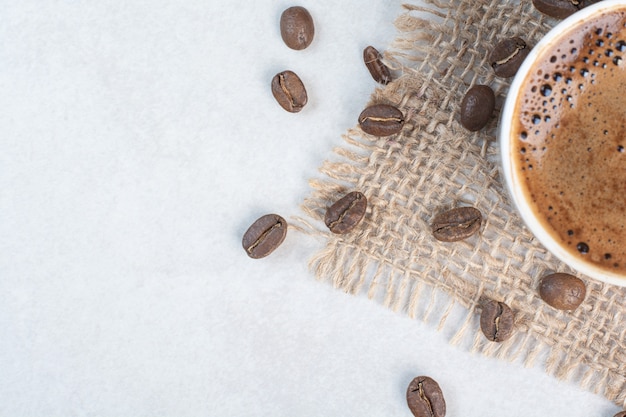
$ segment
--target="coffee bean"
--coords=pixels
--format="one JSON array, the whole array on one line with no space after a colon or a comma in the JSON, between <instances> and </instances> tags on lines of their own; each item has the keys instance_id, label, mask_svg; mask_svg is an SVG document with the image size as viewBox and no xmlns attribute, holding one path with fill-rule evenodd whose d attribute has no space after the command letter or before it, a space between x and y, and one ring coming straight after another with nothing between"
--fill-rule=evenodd
<instances>
[{"instance_id":1,"label":"coffee bean","mask_svg":"<svg viewBox=\"0 0 626 417\"><path fill-rule=\"evenodd\" d=\"M441 213L434 217L431 223L431 227L433 235L437 240L445 242L453 242L465 239L469 237L478 231L482 222L482 214L478 209L471 207L460 207Z\"/></svg>"},{"instance_id":2,"label":"coffee bean","mask_svg":"<svg viewBox=\"0 0 626 417\"><path fill-rule=\"evenodd\" d=\"M530 49L522 38L518 37L514 37L500 41L494 46L489 57L489 62L497 76L506 78L513 77L530 51Z\"/></svg>"},{"instance_id":3,"label":"coffee bean","mask_svg":"<svg viewBox=\"0 0 626 417\"><path fill-rule=\"evenodd\" d=\"M306 105L308 98L305 87L298 75L291 71L287 70L279 73L274 76L271 83L272 94L280 105L289 112L296 113L300 111Z\"/></svg>"},{"instance_id":4,"label":"coffee bean","mask_svg":"<svg viewBox=\"0 0 626 417\"><path fill-rule=\"evenodd\" d=\"M281 216L274 214L267 214L256 220L248 229L245 233L242 240L242 245L249 257L256 259L263 258L273 252L277 247L281 245L285 238L287 231L287 222Z\"/></svg>"},{"instance_id":5,"label":"coffee bean","mask_svg":"<svg viewBox=\"0 0 626 417\"><path fill-rule=\"evenodd\" d=\"M333 233L340 234L348 233L361 221L365 214L367 206L367 199L361 192L353 191L343 197L328 208L326 212L324 221L327 226Z\"/></svg>"},{"instance_id":6,"label":"coffee bean","mask_svg":"<svg viewBox=\"0 0 626 417\"><path fill-rule=\"evenodd\" d=\"M444 417L446 412L446 404L442 392L438 383L431 378L426 376L418 376L411 381L408 387L406 396L408 405L412 414L416 417Z\"/></svg>"},{"instance_id":7,"label":"coffee bean","mask_svg":"<svg viewBox=\"0 0 626 417\"><path fill-rule=\"evenodd\" d=\"M382 104L377 104L369 107L362 111L358 119L358 121L363 131L374 136L383 137L399 133L404 125L404 116L400 110L390 105Z\"/></svg>"},{"instance_id":8,"label":"coffee bean","mask_svg":"<svg viewBox=\"0 0 626 417\"><path fill-rule=\"evenodd\" d=\"M489 121L493 113L495 106L495 95L493 91L489 86L483 85L475 85L467 91L462 101L460 111L460 122L465 128L471 131L477 131L483 128Z\"/></svg>"},{"instance_id":9,"label":"coffee bean","mask_svg":"<svg viewBox=\"0 0 626 417\"><path fill-rule=\"evenodd\" d=\"M294 6L283 11L280 20L280 26L281 36L286 45L290 48L296 50L301 50L307 48L312 42L315 33L313 20L308 10L303 7L298 6Z\"/></svg>"},{"instance_id":10,"label":"coffee bean","mask_svg":"<svg viewBox=\"0 0 626 417\"><path fill-rule=\"evenodd\" d=\"M391 81L391 77L389 68L384 64L383 65L381 54L373 46L369 46L364 49L363 55L364 62L372 77L376 82L387 85Z\"/></svg>"},{"instance_id":11,"label":"coffee bean","mask_svg":"<svg viewBox=\"0 0 626 417\"><path fill-rule=\"evenodd\" d=\"M514 314L508 305L502 302L498 302L494 300L491 300L483 305L482 312L480 318L480 326L483 333L488 340L496 342L502 342L508 339L512 336L514 327Z\"/></svg>"},{"instance_id":12,"label":"coffee bean","mask_svg":"<svg viewBox=\"0 0 626 417\"><path fill-rule=\"evenodd\" d=\"M596 3L601 0L531 0L536 9L542 13L548 16L559 19L563 19L569 16L579 10L592 4Z\"/></svg>"},{"instance_id":13,"label":"coffee bean","mask_svg":"<svg viewBox=\"0 0 626 417\"><path fill-rule=\"evenodd\" d=\"M545 15L559 19L563 19L567 17L575 12L579 10L578 5L580 3L579 0L531 0L536 9Z\"/></svg>"},{"instance_id":14,"label":"coffee bean","mask_svg":"<svg viewBox=\"0 0 626 417\"><path fill-rule=\"evenodd\" d=\"M613 417L626 417L626 411L621 411L623 412L620 412L614 415Z\"/></svg>"},{"instance_id":15,"label":"coffee bean","mask_svg":"<svg viewBox=\"0 0 626 417\"><path fill-rule=\"evenodd\" d=\"M555 273L543 277L539 286L539 294L543 301L555 308L561 310L575 310L583 301L586 294L586 288L584 282L580 279L572 275L564 273Z\"/></svg>"}]
</instances>

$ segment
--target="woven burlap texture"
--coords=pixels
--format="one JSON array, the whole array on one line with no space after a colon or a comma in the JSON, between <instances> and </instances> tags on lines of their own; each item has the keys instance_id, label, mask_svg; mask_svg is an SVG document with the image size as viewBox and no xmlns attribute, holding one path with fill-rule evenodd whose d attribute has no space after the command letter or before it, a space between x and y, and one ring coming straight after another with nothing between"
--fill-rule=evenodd
<instances>
[{"instance_id":1,"label":"woven burlap texture","mask_svg":"<svg viewBox=\"0 0 626 417\"><path fill-rule=\"evenodd\" d=\"M497 78L488 64L488 54L494 44L505 37L522 36L532 47L556 22L535 11L530 0L519 2L503 0L456 0L448 2L426 0L425 6L407 5L395 23L400 35L385 53L385 62L396 70L397 80L372 94L371 103L390 103L402 109L408 120L400 135L383 138L369 136L356 127L344 135L345 144L335 150L336 156L321 166L322 177L311 181L312 191L302 206L307 218L299 220L303 229L322 238L325 247L310 261L316 277L352 294L365 294L392 309L451 330L450 341L486 355L532 364L543 363L548 373L562 379L576 382L624 407L626 396L625 312L626 289L596 282L579 275L587 284L587 298L574 312L557 311L544 303L537 294L538 279L551 272L567 272L578 275L546 251L524 227L507 196L499 175L496 137L497 117L510 82ZM429 224L435 214L456 206L474 206L483 212L484 224L480 233L462 242L444 243L433 240ZM465 92L473 84L491 85L497 96L496 116L482 132L470 133L458 124L458 108ZM347 192L358 189L368 197L368 208L363 224L347 235L333 235L322 225L326 208ZM487 298L506 302L516 313L516 334L504 343L488 342L478 328L481 305Z\"/></svg>"}]
</instances>

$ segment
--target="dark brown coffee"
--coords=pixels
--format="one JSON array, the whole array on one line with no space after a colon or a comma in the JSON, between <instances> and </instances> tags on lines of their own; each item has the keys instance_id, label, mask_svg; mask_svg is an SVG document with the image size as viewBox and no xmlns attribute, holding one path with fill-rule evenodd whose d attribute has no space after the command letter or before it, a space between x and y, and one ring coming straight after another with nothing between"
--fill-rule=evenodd
<instances>
[{"instance_id":1,"label":"dark brown coffee","mask_svg":"<svg viewBox=\"0 0 626 417\"><path fill-rule=\"evenodd\" d=\"M433 235L437 240L445 242L456 242L468 238L477 232L480 228L482 221L482 214L478 209L471 207L458 207L439 214L434 217L431 223L431 228Z\"/></svg>"},{"instance_id":2,"label":"dark brown coffee","mask_svg":"<svg viewBox=\"0 0 626 417\"><path fill-rule=\"evenodd\" d=\"M340 234L348 233L358 225L364 217L367 207L367 199L361 192L353 191L343 197L327 208L324 220L326 225L333 233Z\"/></svg>"},{"instance_id":3,"label":"dark brown coffee","mask_svg":"<svg viewBox=\"0 0 626 417\"><path fill-rule=\"evenodd\" d=\"M466 93L461 103L460 112L460 121L463 127L471 131L477 131L485 127L491 118L495 107L495 93L489 86L483 85L473 85Z\"/></svg>"},{"instance_id":4,"label":"dark brown coffee","mask_svg":"<svg viewBox=\"0 0 626 417\"><path fill-rule=\"evenodd\" d=\"M505 39L497 43L493 48L489 57L489 61L496 75L503 78L509 78L514 76L526 57L530 53L530 48L522 38L518 37Z\"/></svg>"},{"instance_id":5,"label":"dark brown coffee","mask_svg":"<svg viewBox=\"0 0 626 417\"><path fill-rule=\"evenodd\" d=\"M378 50L371 46L364 48L363 55L364 62L373 79L377 82L385 85L389 83L391 79L390 69L382 62L382 57Z\"/></svg>"},{"instance_id":6,"label":"dark brown coffee","mask_svg":"<svg viewBox=\"0 0 626 417\"><path fill-rule=\"evenodd\" d=\"M540 296L546 303L555 308L561 310L574 310L583 302L586 294L586 286L582 280L572 275L565 273L553 273L542 278L539 287L539 292Z\"/></svg>"},{"instance_id":7,"label":"dark brown coffee","mask_svg":"<svg viewBox=\"0 0 626 417\"><path fill-rule=\"evenodd\" d=\"M282 39L289 48L296 50L301 50L307 48L313 40L315 31L313 20L308 10L300 6L295 6L287 9L281 14L280 23L280 30Z\"/></svg>"},{"instance_id":8,"label":"dark brown coffee","mask_svg":"<svg viewBox=\"0 0 626 417\"><path fill-rule=\"evenodd\" d=\"M415 417L444 417L446 413L446 405L442 390L436 381L427 376L420 376L413 379L408 386L406 396L409 408Z\"/></svg>"},{"instance_id":9,"label":"dark brown coffee","mask_svg":"<svg viewBox=\"0 0 626 417\"><path fill-rule=\"evenodd\" d=\"M619 273L626 273L626 119L624 110L626 106L626 9L621 7L589 19L575 29L565 33L545 51L528 74L520 93L513 122L511 157L515 170L525 186L524 192L535 213L551 236L573 255L600 268Z\"/></svg>"},{"instance_id":10,"label":"dark brown coffee","mask_svg":"<svg viewBox=\"0 0 626 417\"><path fill-rule=\"evenodd\" d=\"M362 111L358 119L359 124L364 132L374 136L382 137L396 134L401 131L405 121L402 112L394 106L383 104L378 104L369 107Z\"/></svg>"},{"instance_id":11,"label":"dark brown coffee","mask_svg":"<svg viewBox=\"0 0 626 417\"><path fill-rule=\"evenodd\" d=\"M301 111L308 101L308 97L305 86L297 74L288 70L279 73L274 76L271 83L272 94L280 105L288 112L295 113Z\"/></svg>"},{"instance_id":12,"label":"dark brown coffee","mask_svg":"<svg viewBox=\"0 0 626 417\"><path fill-rule=\"evenodd\" d=\"M256 220L246 231L242 239L242 245L249 257L256 259L266 257L282 244L286 236L287 230L287 223L284 218L276 214L267 214Z\"/></svg>"},{"instance_id":13,"label":"dark brown coffee","mask_svg":"<svg viewBox=\"0 0 626 417\"><path fill-rule=\"evenodd\" d=\"M493 300L489 300L482 306L482 310L480 318L480 326L483 333L488 340L495 342L502 342L509 339L514 334L514 314L510 307L507 304Z\"/></svg>"},{"instance_id":14,"label":"dark brown coffee","mask_svg":"<svg viewBox=\"0 0 626 417\"><path fill-rule=\"evenodd\" d=\"M531 0L536 9L549 16L556 18L563 19L571 15L581 9L597 2L601 0Z\"/></svg>"}]
</instances>

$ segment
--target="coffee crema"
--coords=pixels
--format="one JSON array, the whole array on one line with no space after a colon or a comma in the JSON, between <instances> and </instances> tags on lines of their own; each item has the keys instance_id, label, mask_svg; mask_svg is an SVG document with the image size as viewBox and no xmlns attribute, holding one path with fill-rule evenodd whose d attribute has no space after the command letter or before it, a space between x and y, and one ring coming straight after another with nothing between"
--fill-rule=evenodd
<instances>
[{"instance_id":1,"label":"coffee crema","mask_svg":"<svg viewBox=\"0 0 626 417\"><path fill-rule=\"evenodd\" d=\"M592 18L563 35L544 51L527 75L517 102L513 121L511 158L532 209L550 235L573 255L604 270L620 273L626 272L626 12L625 8L618 8Z\"/></svg>"}]
</instances>

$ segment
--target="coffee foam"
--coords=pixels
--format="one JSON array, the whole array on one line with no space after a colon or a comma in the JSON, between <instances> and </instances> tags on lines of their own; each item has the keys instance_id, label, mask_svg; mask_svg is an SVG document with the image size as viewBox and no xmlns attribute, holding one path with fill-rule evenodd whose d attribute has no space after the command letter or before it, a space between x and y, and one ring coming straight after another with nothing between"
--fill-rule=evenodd
<instances>
[{"instance_id":1,"label":"coffee foam","mask_svg":"<svg viewBox=\"0 0 626 417\"><path fill-rule=\"evenodd\" d=\"M570 253L602 268L616 272L626 272L626 146L626 10L601 15L562 37L546 50L527 76L516 106L513 134L516 139L511 151L515 168L527 186L527 197L544 226Z\"/></svg>"}]
</instances>

